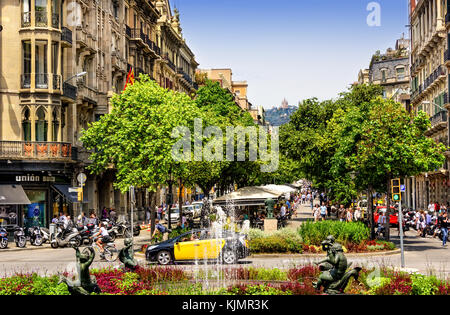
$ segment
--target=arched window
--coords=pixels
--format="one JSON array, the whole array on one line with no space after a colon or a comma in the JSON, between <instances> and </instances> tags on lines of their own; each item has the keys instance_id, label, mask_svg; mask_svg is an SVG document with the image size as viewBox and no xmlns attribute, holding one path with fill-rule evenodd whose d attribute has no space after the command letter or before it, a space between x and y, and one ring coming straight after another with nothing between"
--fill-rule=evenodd
<instances>
[{"instance_id":1,"label":"arched window","mask_svg":"<svg viewBox=\"0 0 450 315\"><path fill-rule=\"evenodd\" d=\"M53 126L52 131L52 141L54 142L58 141L59 128L60 124L59 119L59 111L55 108L53 111L52 118L52 122Z\"/></svg>"},{"instance_id":2,"label":"arched window","mask_svg":"<svg viewBox=\"0 0 450 315\"><path fill-rule=\"evenodd\" d=\"M35 141L43 142L47 141L47 139L48 121L46 119L46 113L43 107L39 107L37 111L36 112L36 117L35 126L36 136L35 134L36 139Z\"/></svg>"},{"instance_id":3,"label":"arched window","mask_svg":"<svg viewBox=\"0 0 450 315\"><path fill-rule=\"evenodd\" d=\"M31 141L31 123L30 114L30 110L27 106L23 112L22 122L23 138L24 141Z\"/></svg>"}]
</instances>

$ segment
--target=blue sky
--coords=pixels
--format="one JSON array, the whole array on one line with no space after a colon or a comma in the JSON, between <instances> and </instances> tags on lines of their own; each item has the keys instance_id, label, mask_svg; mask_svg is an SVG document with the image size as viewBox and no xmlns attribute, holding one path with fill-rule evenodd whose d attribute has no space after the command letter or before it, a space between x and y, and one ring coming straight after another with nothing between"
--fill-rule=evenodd
<instances>
[{"instance_id":1,"label":"blue sky","mask_svg":"<svg viewBox=\"0 0 450 315\"><path fill-rule=\"evenodd\" d=\"M372 0L197 0L171 0L172 6L179 8L184 37L196 56L201 68L233 68L233 80L247 80L249 84L249 100L255 105L262 105L266 108L280 105L284 97L293 105L306 98L316 97L322 100L336 97L341 92L346 90L351 83L357 80L358 71L362 68L367 68L372 54L378 50L384 51L389 47L395 47L395 40L401 37L404 32L408 38L407 0L377 0L381 7L381 27L371 27L366 23L369 12L366 7Z\"/></svg>"}]
</instances>

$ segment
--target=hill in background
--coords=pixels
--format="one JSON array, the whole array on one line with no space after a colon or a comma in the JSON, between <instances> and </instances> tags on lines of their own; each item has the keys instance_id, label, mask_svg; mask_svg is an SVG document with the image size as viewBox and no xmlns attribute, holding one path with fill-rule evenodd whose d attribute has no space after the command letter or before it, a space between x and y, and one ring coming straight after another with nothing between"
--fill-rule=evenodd
<instances>
[{"instance_id":1,"label":"hill in background","mask_svg":"<svg viewBox=\"0 0 450 315\"><path fill-rule=\"evenodd\" d=\"M287 106L279 107L275 107L271 109L266 110L265 113L265 119L273 126L280 126L285 124L289 122L291 115L299 108L296 106L289 105Z\"/></svg>"}]
</instances>

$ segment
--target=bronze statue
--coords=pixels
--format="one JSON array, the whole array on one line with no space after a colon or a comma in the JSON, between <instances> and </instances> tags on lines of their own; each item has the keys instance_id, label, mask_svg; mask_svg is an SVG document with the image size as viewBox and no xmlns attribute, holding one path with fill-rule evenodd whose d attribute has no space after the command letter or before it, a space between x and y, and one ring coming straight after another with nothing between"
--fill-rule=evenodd
<instances>
[{"instance_id":1,"label":"bronze statue","mask_svg":"<svg viewBox=\"0 0 450 315\"><path fill-rule=\"evenodd\" d=\"M64 277L61 278L59 283L66 283L69 291L71 295L89 295L92 293L102 293L97 283L95 276L91 276L89 272L89 268L93 261L95 257L95 252L92 247L88 247L80 254L79 248L75 247L77 261L78 275L79 280L72 281ZM88 252L84 251L88 250Z\"/></svg>"},{"instance_id":2,"label":"bronze statue","mask_svg":"<svg viewBox=\"0 0 450 315\"><path fill-rule=\"evenodd\" d=\"M133 253L132 248L133 244L132 239L125 239L124 242L125 247L119 251L119 260L124 264L126 269L135 270L136 270L138 264L137 263L133 256L134 256Z\"/></svg>"},{"instance_id":3,"label":"bronze statue","mask_svg":"<svg viewBox=\"0 0 450 315\"><path fill-rule=\"evenodd\" d=\"M361 268L357 267L347 272L348 267L351 267L351 262L349 265L343 251L342 245L335 242L334 236L328 236L327 239L322 242L322 249L327 252L327 259L315 264L319 265L319 268L322 272L314 286L319 291L323 285L324 293L331 294L342 294L344 291L351 277L358 279Z\"/></svg>"},{"instance_id":4,"label":"bronze statue","mask_svg":"<svg viewBox=\"0 0 450 315\"><path fill-rule=\"evenodd\" d=\"M274 209L275 201L273 199L269 198L265 200L265 206L267 214L267 218L269 219L273 219L274 217Z\"/></svg>"}]
</instances>

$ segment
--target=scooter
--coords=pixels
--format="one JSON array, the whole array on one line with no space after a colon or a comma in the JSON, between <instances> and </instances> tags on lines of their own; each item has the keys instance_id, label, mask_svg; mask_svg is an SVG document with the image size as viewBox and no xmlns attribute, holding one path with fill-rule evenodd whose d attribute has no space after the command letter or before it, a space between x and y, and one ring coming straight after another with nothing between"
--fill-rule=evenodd
<instances>
[{"instance_id":1,"label":"scooter","mask_svg":"<svg viewBox=\"0 0 450 315\"><path fill-rule=\"evenodd\" d=\"M2 249L6 249L8 246L8 234L5 228L1 227L0 228L0 248Z\"/></svg>"},{"instance_id":2,"label":"scooter","mask_svg":"<svg viewBox=\"0 0 450 315\"><path fill-rule=\"evenodd\" d=\"M98 231L98 227L97 229L94 224L87 224L87 226L78 226L77 229L79 233L82 240L82 244L90 246L92 245L92 236Z\"/></svg>"},{"instance_id":3,"label":"scooter","mask_svg":"<svg viewBox=\"0 0 450 315\"><path fill-rule=\"evenodd\" d=\"M76 247L80 247L82 244L82 239L79 232L76 228L72 228L66 231L64 227L63 223L57 223L57 233L51 235L51 247L55 249L59 247L65 247L70 246L75 248Z\"/></svg>"},{"instance_id":4,"label":"scooter","mask_svg":"<svg viewBox=\"0 0 450 315\"><path fill-rule=\"evenodd\" d=\"M25 248L27 240L24 229L21 227L15 227L14 238L15 242L17 247L21 248Z\"/></svg>"}]
</instances>

